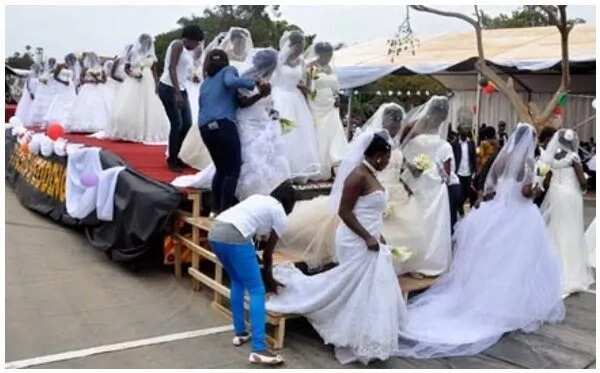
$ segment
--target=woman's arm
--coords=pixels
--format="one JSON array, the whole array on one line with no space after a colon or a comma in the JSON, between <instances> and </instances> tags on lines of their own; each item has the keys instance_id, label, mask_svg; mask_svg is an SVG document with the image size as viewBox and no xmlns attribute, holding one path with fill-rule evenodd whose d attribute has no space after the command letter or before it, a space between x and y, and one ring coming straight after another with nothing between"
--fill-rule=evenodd
<instances>
[{"instance_id":1,"label":"woman's arm","mask_svg":"<svg viewBox=\"0 0 600 373\"><path fill-rule=\"evenodd\" d=\"M67 81L62 80L59 76L59 75L63 68L64 68L62 64L57 67L57 68L54 72L54 79L59 82L67 86L69 85L69 82Z\"/></svg>"},{"instance_id":2,"label":"woman's arm","mask_svg":"<svg viewBox=\"0 0 600 373\"><path fill-rule=\"evenodd\" d=\"M338 212L339 216L346 226L365 241L369 250L378 251L379 249L379 245L377 241L361 224L353 212L353 209L364 188L365 177L355 170L349 175L344 184L340 205Z\"/></svg>"},{"instance_id":3,"label":"woman's arm","mask_svg":"<svg viewBox=\"0 0 600 373\"><path fill-rule=\"evenodd\" d=\"M573 163L572 167L573 167L578 180L581 187L584 192L587 188L587 181L585 177L582 165L579 160L579 158L574 158Z\"/></svg>"},{"instance_id":4,"label":"woman's arm","mask_svg":"<svg viewBox=\"0 0 600 373\"><path fill-rule=\"evenodd\" d=\"M252 90L255 88L256 82L253 80L241 78L237 75L237 70L234 68L225 67L224 78L224 83L227 88L234 89L240 89L244 88L245 89Z\"/></svg>"},{"instance_id":5,"label":"woman's arm","mask_svg":"<svg viewBox=\"0 0 600 373\"><path fill-rule=\"evenodd\" d=\"M268 240L264 246L263 256L263 260L265 279L265 286L267 292L272 292L277 294L277 287L284 287L285 285L280 283L273 278L272 269L272 258L274 250L279 238L275 231L272 230Z\"/></svg>"},{"instance_id":6,"label":"woman's arm","mask_svg":"<svg viewBox=\"0 0 600 373\"><path fill-rule=\"evenodd\" d=\"M271 89L270 84L267 83L266 85L259 85L259 91L257 94L250 96L246 96L238 93L237 98L238 104L240 108L245 108L251 106L264 97L270 96Z\"/></svg>"},{"instance_id":7,"label":"woman's arm","mask_svg":"<svg viewBox=\"0 0 600 373\"><path fill-rule=\"evenodd\" d=\"M117 76L116 73L120 62L119 59L115 59L115 64L114 62L110 73L111 74L111 78L117 81L122 83L123 81L123 79Z\"/></svg>"}]
</instances>

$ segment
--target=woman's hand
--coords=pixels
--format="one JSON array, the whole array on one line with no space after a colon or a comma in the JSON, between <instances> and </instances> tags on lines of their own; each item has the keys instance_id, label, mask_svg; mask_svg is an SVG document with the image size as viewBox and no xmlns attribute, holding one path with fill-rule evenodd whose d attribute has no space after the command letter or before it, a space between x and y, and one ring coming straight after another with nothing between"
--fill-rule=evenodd
<instances>
[{"instance_id":1,"label":"woman's hand","mask_svg":"<svg viewBox=\"0 0 600 373\"><path fill-rule=\"evenodd\" d=\"M416 178L421 176L423 172L423 170L421 170L418 168L413 164L409 162L407 162L407 166L413 176L414 177Z\"/></svg>"},{"instance_id":2,"label":"woman's hand","mask_svg":"<svg viewBox=\"0 0 600 373\"><path fill-rule=\"evenodd\" d=\"M379 251L379 242L372 236L371 236L366 240L365 240L368 250L375 251Z\"/></svg>"},{"instance_id":3,"label":"woman's hand","mask_svg":"<svg viewBox=\"0 0 600 373\"><path fill-rule=\"evenodd\" d=\"M262 83L264 84L259 84L258 87L259 94L263 97L266 97L270 95L271 93L271 85L267 82Z\"/></svg>"},{"instance_id":4,"label":"woman's hand","mask_svg":"<svg viewBox=\"0 0 600 373\"><path fill-rule=\"evenodd\" d=\"M264 280L265 284L265 291L268 293L272 293L277 294L278 292L278 287L284 287L286 286L273 278L272 273L266 273L265 276Z\"/></svg>"},{"instance_id":5,"label":"woman's hand","mask_svg":"<svg viewBox=\"0 0 600 373\"><path fill-rule=\"evenodd\" d=\"M305 98L307 98L309 93L309 91L304 82L300 82L297 86L297 87L301 92Z\"/></svg>"}]
</instances>

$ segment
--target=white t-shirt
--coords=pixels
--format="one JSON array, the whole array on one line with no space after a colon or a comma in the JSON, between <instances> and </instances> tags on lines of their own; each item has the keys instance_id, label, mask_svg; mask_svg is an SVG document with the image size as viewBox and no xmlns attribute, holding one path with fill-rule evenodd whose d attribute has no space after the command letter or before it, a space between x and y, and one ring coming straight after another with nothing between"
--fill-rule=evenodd
<instances>
[{"instance_id":1,"label":"white t-shirt","mask_svg":"<svg viewBox=\"0 0 600 373\"><path fill-rule=\"evenodd\" d=\"M445 163L449 158L451 162L450 167L450 173L448 181L448 185L452 185L459 184L459 180L455 172L455 164L454 153L451 145L445 140L438 153L438 161L443 167L443 163Z\"/></svg>"},{"instance_id":2,"label":"white t-shirt","mask_svg":"<svg viewBox=\"0 0 600 373\"><path fill-rule=\"evenodd\" d=\"M283 207L276 199L270 196L258 195L252 195L243 201L219 214L216 218L217 221L233 224L246 239L256 235L261 236L268 236L273 229L277 235L281 238L287 226L287 216Z\"/></svg>"},{"instance_id":3,"label":"white t-shirt","mask_svg":"<svg viewBox=\"0 0 600 373\"><path fill-rule=\"evenodd\" d=\"M461 159L457 173L459 176L468 177L466 176L471 176L471 173L469 161L469 152L468 141L460 141L461 151Z\"/></svg>"}]
</instances>

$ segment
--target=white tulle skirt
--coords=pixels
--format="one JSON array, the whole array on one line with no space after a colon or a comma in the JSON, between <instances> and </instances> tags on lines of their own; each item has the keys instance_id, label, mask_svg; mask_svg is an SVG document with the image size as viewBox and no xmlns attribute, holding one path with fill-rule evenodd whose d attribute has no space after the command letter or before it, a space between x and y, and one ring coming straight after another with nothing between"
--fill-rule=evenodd
<instances>
[{"instance_id":1,"label":"white tulle skirt","mask_svg":"<svg viewBox=\"0 0 600 373\"><path fill-rule=\"evenodd\" d=\"M236 195L239 200L243 200L253 194L268 195L277 187L291 177L290 167L284 152L279 124L272 120L256 120L239 118L237 126L239 134L241 147L242 163L236 191Z\"/></svg>"},{"instance_id":2,"label":"white tulle skirt","mask_svg":"<svg viewBox=\"0 0 600 373\"><path fill-rule=\"evenodd\" d=\"M32 105L31 109L31 113L30 122L25 124L32 126L34 126L47 123L45 117L52 102L56 93L56 85L60 83L58 83L52 79L46 83L40 83L36 89L35 98Z\"/></svg>"},{"instance_id":3,"label":"white tulle skirt","mask_svg":"<svg viewBox=\"0 0 600 373\"><path fill-rule=\"evenodd\" d=\"M83 85L80 89L79 93L76 98L69 119L65 128L67 132L75 132L92 133L98 131L105 130L110 122L110 109L111 105L109 101L109 97L107 91L109 88L104 84L88 84Z\"/></svg>"},{"instance_id":4,"label":"white tulle skirt","mask_svg":"<svg viewBox=\"0 0 600 373\"><path fill-rule=\"evenodd\" d=\"M55 81L55 94L44 118L45 123L58 122L65 128L67 128L69 124L70 114L77 96L73 82L68 86Z\"/></svg>"},{"instance_id":5,"label":"white tulle skirt","mask_svg":"<svg viewBox=\"0 0 600 373\"><path fill-rule=\"evenodd\" d=\"M553 250L538 208L529 201L511 201L497 197L469 213L456 227L455 238L455 256L449 272L445 274L427 291L414 299L408 308L408 322L401 332L401 339L397 355L405 357L426 358L477 354L497 342L503 334L514 330L533 331L545 322L557 322L563 319L565 311L561 296L561 273L559 259Z\"/></svg>"},{"instance_id":6,"label":"white tulle skirt","mask_svg":"<svg viewBox=\"0 0 600 373\"><path fill-rule=\"evenodd\" d=\"M26 88L24 88L22 94L16 107L15 116L20 119L24 126L30 126L31 123L32 111L34 100L31 98L30 93Z\"/></svg>"},{"instance_id":7,"label":"white tulle skirt","mask_svg":"<svg viewBox=\"0 0 600 373\"><path fill-rule=\"evenodd\" d=\"M188 97L189 102L191 111L192 122L192 126L198 126L199 104L199 99L200 87L201 83L196 83L186 79L185 86Z\"/></svg>"},{"instance_id":8,"label":"white tulle skirt","mask_svg":"<svg viewBox=\"0 0 600 373\"><path fill-rule=\"evenodd\" d=\"M155 91L156 85L150 68L145 68L141 70L144 77L140 80L127 76L115 96L110 124L107 129L106 133L109 137L119 139L136 142L155 143L167 141L170 128L169 121L161 101Z\"/></svg>"},{"instance_id":9,"label":"white tulle skirt","mask_svg":"<svg viewBox=\"0 0 600 373\"><path fill-rule=\"evenodd\" d=\"M273 87L272 94L275 108L279 113L280 118L289 120L294 123L295 127L290 131L282 135L285 152L287 158L291 169L292 178L306 178L320 174L321 169L316 130L313 121L312 115L305 99L299 90L290 90L277 87Z\"/></svg>"},{"instance_id":10,"label":"white tulle skirt","mask_svg":"<svg viewBox=\"0 0 600 373\"><path fill-rule=\"evenodd\" d=\"M330 93L332 91L328 88L320 91L326 91L326 93L318 91L314 101L310 101L310 107L313 117L316 130L320 158L321 168L320 174L310 179L316 180L326 180L330 179L332 175L331 171L333 167L339 164L345 155L347 150L348 144L341 120L339 110L334 105L335 100Z\"/></svg>"},{"instance_id":11,"label":"white tulle skirt","mask_svg":"<svg viewBox=\"0 0 600 373\"><path fill-rule=\"evenodd\" d=\"M212 159L208 150L201 137L200 130L197 125L192 125L183 141L179 154L180 159L189 166L198 170L204 170L212 164Z\"/></svg>"}]
</instances>

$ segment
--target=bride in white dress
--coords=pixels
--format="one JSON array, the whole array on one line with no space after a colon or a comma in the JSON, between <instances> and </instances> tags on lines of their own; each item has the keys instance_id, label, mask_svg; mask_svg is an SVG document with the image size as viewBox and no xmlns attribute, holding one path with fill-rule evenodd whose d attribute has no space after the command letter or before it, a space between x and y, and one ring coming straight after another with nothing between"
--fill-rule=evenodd
<instances>
[{"instance_id":1,"label":"bride in white dress","mask_svg":"<svg viewBox=\"0 0 600 373\"><path fill-rule=\"evenodd\" d=\"M147 34L141 34L135 44L127 47L124 54L126 78L117 91L114 102L110 124L105 133L109 137L128 141L150 143L163 143L167 141L170 127L169 121L163 106L156 92L156 84L153 67L157 60L154 49L154 44L151 36Z\"/></svg>"},{"instance_id":2,"label":"bride in white dress","mask_svg":"<svg viewBox=\"0 0 600 373\"><path fill-rule=\"evenodd\" d=\"M242 164L236 190L236 198L241 201L253 194L268 195L291 176L289 165L284 153L279 122L274 117L272 100L270 95L258 99L249 106L239 108L236 114L238 131L240 139ZM254 51L251 68L241 74L241 78L252 79L263 79L268 80L275 69L277 64L277 51L271 48ZM210 163L206 168L195 175L179 177L173 181L173 185L180 187L192 186L210 189L215 172L214 164ZM251 92L243 90L239 92L242 100L247 100L258 94L258 88Z\"/></svg>"},{"instance_id":3,"label":"bride in white dress","mask_svg":"<svg viewBox=\"0 0 600 373\"><path fill-rule=\"evenodd\" d=\"M36 93L31 110L31 114L30 123L24 123L32 127L36 125L43 125L47 124L44 118L51 104L56 92L56 83L53 78L54 70L56 67L56 58L50 58L42 65L42 72L38 79L39 83L36 89Z\"/></svg>"},{"instance_id":4,"label":"bride in white dress","mask_svg":"<svg viewBox=\"0 0 600 373\"><path fill-rule=\"evenodd\" d=\"M272 94L275 108L279 112L281 123L288 123L283 128L283 136L286 155L290 164L292 175L297 181L304 182L310 177L319 174L321 170L317 136L312 116L305 97L301 90L307 90L303 82L304 68L304 61L302 55L304 47L304 35L298 31L286 31L280 41L279 63L271 81L273 88Z\"/></svg>"},{"instance_id":5,"label":"bride in white dress","mask_svg":"<svg viewBox=\"0 0 600 373\"><path fill-rule=\"evenodd\" d=\"M249 30L237 27L231 27L228 32L219 34L205 49L202 55L205 56L213 49L223 49L227 54L229 59L229 63L237 69L239 74L247 70L251 67L251 54L253 47L252 37ZM192 167L199 170L205 169L212 164L212 160L208 151L201 137L199 128L197 125L198 115L196 114L193 119L195 124L191 126L183 142L179 153L179 157L183 162ZM199 84L198 85L198 92L196 96L196 107L198 106ZM200 62L200 70L202 70L203 61ZM200 78L204 74L201 72Z\"/></svg>"},{"instance_id":6,"label":"bride in white dress","mask_svg":"<svg viewBox=\"0 0 600 373\"><path fill-rule=\"evenodd\" d=\"M21 97L16 107L15 116L20 119L21 123L27 127L31 125L32 111L33 104L36 96L36 89L40 83L39 82L39 78L43 71L42 65L35 63L30 68L30 72L25 82Z\"/></svg>"},{"instance_id":7,"label":"bride in white dress","mask_svg":"<svg viewBox=\"0 0 600 373\"><path fill-rule=\"evenodd\" d=\"M109 97L107 93L106 76L97 55L93 52L87 52L83 59L83 69L79 92L75 100L68 120L65 129L68 132L80 132L91 133L105 129L108 125L110 120L110 104Z\"/></svg>"},{"instance_id":8,"label":"bride in white dress","mask_svg":"<svg viewBox=\"0 0 600 373\"><path fill-rule=\"evenodd\" d=\"M69 124L68 121L77 95L76 90L76 85L78 78L76 74L78 61L74 53L70 53L65 56L64 63L58 65L54 71L51 83L54 87L54 95L52 101L44 118L45 123L59 122L66 130Z\"/></svg>"},{"instance_id":9,"label":"bride in white dress","mask_svg":"<svg viewBox=\"0 0 600 373\"><path fill-rule=\"evenodd\" d=\"M561 276L559 260L551 245L542 216L531 200L537 191L533 186L534 176L534 165L535 131L529 124L520 124L500 152L490 170L484 188L485 201L457 224L455 234L455 256L450 269L428 290L414 299L408 306L408 323L401 330L401 339L397 354L404 357L427 358L476 354L495 344L503 334L515 330L534 331L545 322L558 322L563 319L565 311L561 296Z\"/></svg>"},{"instance_id":10,"label":"bride in white dress","mask_svg":"<svg viewBox=\"0 0 600 373\"><path fill-rule=\"evenodd\" d=\"M449 267L452 255L451 246L451 232L448 190L444 181L446 177L444 166L450 156L446 140L447 125L446 121L449 107L447 97L435 96L407 117L408 133L404 134L401 147L405 165L401 178L414 193L415 198L423 212L423 226L428 228L425 246L410 248L415 250L414 255L406 264L405 269L410 272L416 272L429 276L436 276L446 271ZM418 159L428 159L429 165L418 165Z\"/></svg>"},{"instance_id":11,"label":"bride in white dress","mask_svg":"<svg viewBox=\"0 0 600 373\"><path fill-rule=\"evenodd\" d=\"M355 361L366 363L374 359L384 360L390 357L398 347L398 332L403 326L406 316L406 307L394 268L392 256L381 233L383 222L383 212L386 206L387 193L374 174L386 167L390 157L391 139L386 131L377 132L367 131L352 142L349 155L342 162L331 194L329 208L338 211L343 222L338 225L335 240L335 250L339 265L332 269L313 276L306 276L290 263L272 268L274 278L285 286L268 299L266 306L268 310L281 313L300 314L306 317L327 344L334 344L336 357L343 364Z\"/></svg>"},{"instance_id":12,"label":"bride in white dress","mask_svg":"<svg viewBox=\"0 0 600 373\"><path fill-rule=\"evenodd\" d=\"M332 168L338 165L346 152L348 143L340 117L340 113L338 108L339 98L338 92L340 88L338 80L332 66L333 48L331 44L326 42L318 42L311 47L307 58L307 87L309 91L309 104L316 128L319 149L321 168L320 174L310 179L319 180L329 180L332 176Z\"/></svg>"},{"instance_id":13,"label":"bride in white dress","mask_svg":"<svg viewBox=\"0 0 600 373\"><path fill-rule=\"evenodd\" d=\"M541 207L546 224L555 248L562 261L563 285L563 297L567 296L574 292L587 290L594 280L588 267L588 251L584 235L585 231L583 209L583 192L586 182L580 159L577 153L579 146L579 140L577 134L572 129L560 129L555 133L542 157L542 162L551 168L551 179L549 188Z\"/></svg>"}]
</instances>

